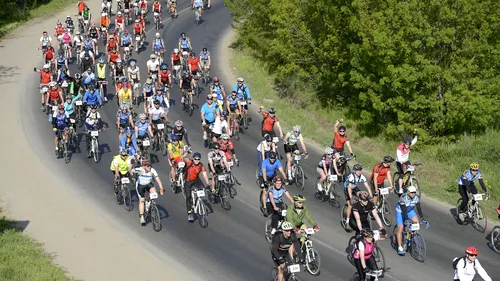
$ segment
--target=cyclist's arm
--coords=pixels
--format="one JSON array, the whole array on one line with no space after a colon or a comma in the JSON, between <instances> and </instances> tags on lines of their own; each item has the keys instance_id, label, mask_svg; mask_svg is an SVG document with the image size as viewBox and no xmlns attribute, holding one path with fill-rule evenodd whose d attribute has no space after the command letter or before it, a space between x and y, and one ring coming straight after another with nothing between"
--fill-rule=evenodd
<instances>
[{"instance_id":1,"label":"cyclist's arm","mask_svg":"<svg viewBox=\"0 0 500 281\"><path fill-rule=\"evenodd\" d=\"M418 214L421 220L422 219L424 218L422 211L420 202L419 201L416 205L416 207Z\"/></svg>"},{"instance_id":2,"label":"cyclist's arm","mask_svg":"<svg viewBox=\"0 0 500 281\"><path fill-rule=\"evenodd\" d=\"M215 174L215 171L212 159L210 157L208 160L209 166L211 173Z\"/></svg>"},{"instance_id":3,"label":"cyclist's arm","mask_svg":"<svg viewBox=\"0 0 500 281\"><path fill-rule=\"evenodd\" d=\"M353 217L354 215L356 225L358 229L358 230L362 230L362 224L360 218L360 216L358 210L353 208L352 211Z\"/></svg>"},{"instance_id":4,"label":"cyclist's arm","mask_svg":"<svg viewBox=\"0 0 500 281\"><path fill-rule=\"evenodd\" d=\"M161 181L159 176L157 176L156 175L155 180L159 186L161 191L162 190L164 189Z\"/></svg>"},{"instance_id":5,"label":"cyclist's arm","mask_svg":"<svg viewBox=\"0 0 500 281\"><path fill-rule=\"evenodd\" d=\"M306 155L307 157L307 151L304 140L303 139L303 138L299 140L303 151Z\"/></svg>"},{"instance_id":6,"label":"cyclist's arm","mask_svg":"<svg viewBox=\"0 0 500 281\"><path fill-rule=\"evenodd\" d=\"M274 258L276 259L280 259L279 249L280 243L280 235L275 235L273 238L273 242L271 248L271 252ZM300 250L300 247L299 248Z\"/></svg>"},{"instance_id":7,"label":"cyclist's arm","mask_svg":"<svg viewBox=\"0 0 500 281\"><path fill-rule=\"evenodd\" d=\"M367 181L365 181L364 184L365 187L368 192L370 197L373 197L373 194L369 185Z\"/></svg>"},{"instance_id":8,"label":"cyclist's arm","mask_svg":"<svg viewBox=\"0 0 500 281\"><path fill-rule=\"evenodd\" d=\"M309 208L305 206L304 208L305 210L305 217L307 221L308 221L311 226L316 226L317 224L315 220L313 218L311 212Z\"/></svg>"},{"instance_id":9,"label":"cyclist's arm","mask_svg":"<svg viewBox=\"0 0 500 281\"><path fill-rule=\"evenodd\" d=\"M326 163L327 162L323 161L322 160L323 170L325 174L325 176L329 176L329 169L327 169L326 164Z\"/></svg>"},{"instance_id":10,"label":"cyclist's arm","mask_svg":"<svg viewBox=\"0 0 500 281\"><path fill-rule=\"evenodd\" d=\"M265 183L266 182L268 181L267 175L267 171L265 166L263 165L261 165L262 177Z\"/></svg>"},{"instance_id":11,"label":"cyclist's arm","mask_svg":"<svg viewBox=\"0 0 500 281\"><path fill-rule=\"evenodd\" d=\"M338 127L340 123L339 120L336 120L336 122L334 126L334 134L338 132Z\"/></svg>"},{"instance_id":12,"label":"cyclist's arm","mask_svg":"<svg viewBox=\"0 0 500 281\"><path fill-rule=\"evenodd\" d=\"M486 187L482 178L479 178L478 180L482 189L484 190L482 191L488 192Z\"/></svg>"},{"instance_id":13,"label":"cyclist's arm","mask_svg":"<svg viewBox=\"0 0 500 281\"><path fill-rule=\"evenodd\" d=\"M491 277L490 277L481 265L477 259L476 258L475 265L475 269L480 276L481 276L484 281L492 281Z\"/></svg>"},{"instance_id":14,"label":"cyclist's arm","mask_svg":"<svg viewBox=\"0 0 500 281\"><path fill-rule=\"evenodd\" d=\"M151 124L149 125L148 126L148 132L150 137L153 137L152 128Z\"/></svg>"},{"instance_id":15,"label":"cyclist's arm","mask_svg":"<svg viewBox=\"0 0 500 281\"><path fill-rule=\"evenodd\" d=\"M268 191L268 194L270 202L275 210L277 207L275 202L274 201L274 197L272 192L270 191Z\"/></svg>"},{"instance_id":16,"label":"cyclist's arm","mask_svg":"<svg viewBox=\"0 0 500 281\"><path fill-rule=\"evenodd\" d=\"M403 214L403 222L406 222L404 221L409 220L408 215L408 213L406 205L404 201L400 201L399 204Z\"/></svg>"},{"instance_id":17,"label":"cyclist's arm","mask_svg":"<svg viewBox=\"0 0 500 281\"><path fill-rule=\"evenodd\" d=\"M278 121L277 120L276 124L278 128L280 135L281 139L283 136L283 134L282 129L280 125L280 122Z\"/></svg>"},{"instance_id":18,"label":"cyclist's arm","mask_svg":"<svg viewBox=\"0 0 500 281\"><path fill-rule=\"evenodd\" d=\"M188 134L186 129L184 127L184 135L185 141L188 146L191 146L189 141L188 138Z\"/></svg>"},{"instance_id":19,"label":"cyclist's arm","mask_svg":"<svg viewBox=\"0 0 500 281\"><path fill-rule=\"evenodd\" d=\"M378 212L376 208L374 208L371 212L373 217L376 221L379 227L379 229L383 229L383 225L378 214Z\"/></svg>"},{"instance_id":20,"label":"cyclist's arm","mask_svg":"<svg viewBox=\"0 0 500 281\"><path fill-rule=\"evenodd\" d=\"M283 178L286 179L287 179L287 176L285 172L284 171L283 167L281 167L283 166L279 167L279 170L282 175ZM276 161L278 161L277 159Z\"/></svg>"},{"instance_id":21,"label":"cyclist's arm","mask_svg":"<svg viewBox=\"0 0 500 281\"><path fill-rule=\"evenodd\" d=\"M347 188L348 194L350 199L349 199L351 202L352 204L352 195L353 197L351 183L349 183Z\"/></svg>"}]
</instances>

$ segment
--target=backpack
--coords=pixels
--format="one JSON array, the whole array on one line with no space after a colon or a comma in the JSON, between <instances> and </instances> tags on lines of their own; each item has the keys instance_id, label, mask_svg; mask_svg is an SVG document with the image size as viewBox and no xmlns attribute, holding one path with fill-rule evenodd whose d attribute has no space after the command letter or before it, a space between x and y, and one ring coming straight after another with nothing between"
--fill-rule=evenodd
<instances>
[{"instance_id":1,"label":"backpack","mask_svg":"<svg viewBox=\"0 0 500 281\"><path fill-rule=\"evenodd\" d=\"M455 270L457 269L457 265L459 261L463 259L464 260L464 264L463 268L467 267L466 266L465 260L466 256L461 256L463 257L455 257L453 260L453 269ZM475 260L474 262L474 269L475 267Z\"/></svg>"}]
</instances>

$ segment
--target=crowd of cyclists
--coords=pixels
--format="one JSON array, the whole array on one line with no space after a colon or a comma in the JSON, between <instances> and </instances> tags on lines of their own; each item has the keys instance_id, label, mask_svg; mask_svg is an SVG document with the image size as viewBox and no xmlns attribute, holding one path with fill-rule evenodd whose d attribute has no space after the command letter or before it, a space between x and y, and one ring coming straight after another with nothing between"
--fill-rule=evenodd
<instances>
[{"instance_id":1,"label":"crowd of cyclists","mask_svg":"<svg viewBox=\"0 0 500 281\"><path fill-rule=\"evenodd\" d=\"M42 69L33 68L40 76L41 110L47 114L53 130L56 156L61 157L60 142L70 143L75 133L77 123L82 123L87 143L87 156L91 158L90 141L92 132L103 130L106 124L97 110L114 97L117 103L116 126L118 137L119 154L113 157L110 167L115 184L115 194L122 177L134 182L139 199L140 224L145 225L145 199L157 192L154 182L163 196L164 186L157 171L152 166L147 148L152 141L154 150L165 149L170 166L170 186L174 187L179 170L183 179L182 191L185 196L188 222L192 222L197 218L193 209L192 192L201 185L207 189L210 201L214 202L222 197L218 182L219 176L230 174L233 166L239 164L233 140L239 131L244 129L244 118L252 101L250 89L241 76L228 93L218 77L211 77L205 103L200 108L201 127L205 148L209 149L206 165L202 164L202 154L191 150L187 129L181 120L174 121L171 127L167 115L171 105L171 88L177 84L181 91L181 104L193 104L193 97L200 94L199 88L203 77L210 77L211 54L205 46L199 54L195 53L190 39L183 31L168 60L163 59L167 52L164 41L158 32L150 42L151 53L143 71L134 53L145 51L146 19L152 16L161 21L162 10L176 17L176 0L167 1L165 10L161 1L131 0L118 1L114 14L112 0L103 0L97 26L93 21L89 7L82 1L77 1L78 17L76 26L71 16L56 24L52 38L49 32L43 32L39 44L44 64ZM405 255L402 240L403 227L409 223L426 223L422 210L417 186L405 186L404 180L405 170L411 165L409 158L411 147L417 143L418 131L414 131L413 138L405 138L396 150L396 158L385 156L382 161L374 166L367 180L361 164L354 164L350 172L348 161L355 158L343 120L336 120L332 144L317 161L317 177L316 194L324 194L326 182L339 183L343 190L347 207L342 224L347 231L355 231L356 245L353 258L360 280L365 280L367 273L378 269L374 257L374 235L386 236L387 232L379 214L380 190L386 187L400 197L395 209L396 225L396 250L399 255ZM285 264L306 263L302 251L305 239L306 221L315 232L321 230L305 204L306 198L300 194L292 194L286 186L295 181L292 163L297 155L309 156L301 127L297 125L284 133L275 109L260 106L259 112L262 117L261 128L262 140L256 148L257 183L261 190L261 210L265 217L271 216L272 256L278 271L277 281L284 280ZM476 178L488 196L478 164L474 162L458 179L458 188L462 199L460 219L465 220L465 210L470 194L477 194ZM465 258L458 263L454 280L470 280L476 270L485 280L491 280L476 260L477 250L468 246ZM210 1L192 0L192 9L210 8ZM398 177L396 182L391 175L391 166L395 161ZM143 113L135 112L134 106L143 101ZM71 75L70 65L74 65L80 70ZM375 220L378 229L372 230L371 219ZM290 201L289 207L284 201L285 197ZM330 192L327 196L331 198L336 195ZM278 145L282 140L283 148Z\"/></svg>"}]
</instances>

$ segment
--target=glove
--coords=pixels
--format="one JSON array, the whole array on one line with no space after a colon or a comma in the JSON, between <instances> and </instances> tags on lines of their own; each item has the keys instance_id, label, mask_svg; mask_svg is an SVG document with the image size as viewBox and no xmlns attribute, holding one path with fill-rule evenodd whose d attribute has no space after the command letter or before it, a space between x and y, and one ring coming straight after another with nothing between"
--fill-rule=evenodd
<instances>
[{"instance_id":1,"label":"glove","mask_svg":"<svg viewBox=\"0 0 500 281\"><path fill-rule=\"evenodd\" d=\"M53 128L53 131L56 132L57 132L57 128Z\"/></svg>"},{"instance_id":2,"label":"glove","mask_svg":"<svg viewBox=\"0 0 500 281\"><path fill-rule=\"evenodd\" d=\"M363 271L365 273L367 273L371 270L368 268L364 268Z\"/></svg>"},{"instance_id":3,"label":"glove","mask_svg":"<svg viewBox=\"0 0 500 281\"><path fill-rule=\"evenodd\" d=\"M380 231L381 235L385 236L386 235L387 235L386 229L382 228Z\"/></svg>"},{"instance_id":4,"label":"glove","mask_svg":"<svg viewBox=\"0 0 500 281\"><path fill-rule=\"evenodd\" d=\"M317 231L321 228L317 225L316 225L312 228L316 231Z\"/></svg>"},{"instance_id":5,"label":"glove","mask_svg":"<svg viewBox=\"0 0 500 281\"><path fill-rule=\"evenodd\" d=\"M413 133L415 136L418 136L418 131L416 128Z\"/></svg>"}]
</instances>

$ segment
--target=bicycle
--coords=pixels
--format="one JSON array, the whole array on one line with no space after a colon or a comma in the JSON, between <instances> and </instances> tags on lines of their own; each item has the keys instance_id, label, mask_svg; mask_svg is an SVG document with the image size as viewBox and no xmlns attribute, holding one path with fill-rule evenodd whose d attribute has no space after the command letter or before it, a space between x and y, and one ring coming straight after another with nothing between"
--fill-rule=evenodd
<instances>
[{"instance_id":1,"label":"bicycle","mask_svg":"<svg viewBox=\"0 0 500 281\"><path fill-rule=\"evenodd\" d=\"M122 177L119 183L116 179L115 181L114 188L116 199L117 204L119 205L123 204L125 208L127 211L131 211L133 208L133 204L131 200L131 196L130 191L128 184L130 183L130 179L127 177ZM119 190L118 186L120 186Z\"/></svg>"},{"instance_id":2,"label":"bicycle","mask_svg":"<svg viewBox=\"0 0 500 281\"><path fill-rule=\"evenodd\" d=\"M140 104L140 96L139 89L141 88L141 84L139 83L134 83L133 86L133 101L132 101L134 105L138 108Z\"/></svg>"},{"instance_id":3,"label":"bicycle","mask_svg":"<svg viewBox=\"0 0 500 281\"><path fill-rule=\"evenodd\" d=\"M226 179L227 173L225 173L217 175L216 184L216 194L212 194L220 199L220 203L222 208L227 211L231 210L230 198L229 189L226 183Z\"/></svg>"},{"instance_id":4,"label":"bicycle","mask_svg":"<svg viewBox=\"0 0 500 281\"><path fill-rule=\"evenodd\" d=\"M424 164L420 163L415 163L412 165L407 165L407 170L404 174L403 179L403 185L401 188L403 189L403 193L406 192L406 188L409 186L415 186L417 190L417 194L420 200L421 198L421 190L418 181L415 175L414 174L415 168ZM395 187L399 187L399 181L400 177L398 172L395 172L393 176L393 186Z\"/></svg>"},{"instance_id":5,"label":"bicycle","mask_svg":"<svg viewBox=\"0 0 500 281\"><path fill-rule=\"evenodd\" d=\"M201 8L195 8L194 13L196 25L198 26L200 22L201 18Z\"/></svg>"},{"instance_id":6,"label":"bicycle","mask_svg":"<svg viewBox=\"0 0 500 281\"><path fill-rule=\"evenodd\" d=\"M300 164L302 157L301 155L305 155L304 153L296 152L294 152L294 153L291 165L291 172L292 180L293 178L295 184L300 190L304 190L305 182L305 175L303 169Z\"/></svg>"},{"instance_id":7,"label":"bicycle","mask_svg":"<svg viewBox=\"0 0 500 281\"><path fill-rule=\"evenodd\" d=\"M409 252L412 257L417 261L422 263L425 261L426 253L426 246L425 241L423 237L419 232L420 228L420 224L425 224L427 230L429 226L429 223L425 221L421 221L420 223L414 223L409 221L405 221L402 237L403 237L402 246L404 250ZM397 224L394 228L391 243L393 248L397 251L397 243L396 236Z\"/></svg>"},{"instance_id":8,"label":"bicycle","mask_svg":"<svg viewBox=\"0 0 500 281\"><path fill-rule=\"evenodd\" d=\"M188 115L188 116L192 116L194 108L192 103L191 101L192 89L187 89L187 95L186 92L183 88L182 93L182 94L184 98L183 107L183 111L186 111Z\"/></svg>"},{"instance_id":9,"label":"bicycle","mask_svg":"<svg viewBox=\"0 0 500 281\"><path fill-rule=\"evenodd\" d=\"M232 198L233 198L237 195L237 191L235 187L235 184L241 185L241 183L239 183L230 170L227 173L226 176L225 180L226 184L228 187L231 199ZM228 167L230 169L234 164L232 160L231 159L227 161ZM237 162L237 166L239 166L239 162Z\"/></svg>"},{"instance_id":10,"label":"bicycle","mask_svg":"<svg viewBox=\"0 0 500 281\"><path fill-rule=\"evenodd\" d=\"M341 222L340 220L341 225L346 231L351 232L353 230L347 222L346 224L346 219L347 217L346 212L348 205L346 201L340 213ZM351 199L351 207L359 201L358 196L353 192ZM351 215L352 213L352 207L351 209Z\"/></svg>"},{"instance_id":11,"label":"bicycle","mask_svg":"<svg viewBox=\"0 0 500 281\"><path fill-rule=\"evenodd\" d=\"M347 154L349 155L340 155L338 160L337 161L337 169L340 174L341 174L341 179L340 177L339 182L344 182L347 177L351 172L351 170L348 164L348 162L352 160L355 156L351 154Z\"/></svg>"},{"instance_id":12,"label":"bicycle","mask_svg":"<svg viewBox=\"0 0 500 281\"><path fill-rule=\"evenodd\" d=\"M246 130L248 130L249 119L248 114L248 110L243 108L242 116L242 120L241 120L243 128ZM247 101L248 101L248 105L252 104L251 103L251 102L247 100L246 99L242 101L240 101L240 105L243 107L247 105Z\"/></svg>"},{"instance_id":13,"label":"bicycle","mask_svg":"<svg viewBox=\"0 0 500 281\"><path fill-rule=\"evenodd\" d=\"M149 146L151 145L149 138L150 137L147 137L142 140L138 139L137 142L138 147L139 145L140 154L144 159L145 160L150 160Z\"/></svg>"},{"instance_id":14,"label":"bicycle","mask_svg":"<svg viewBox=\"0 0 500 281\"><path fill-rule=\"evenodd\" d=\"M271 225L272 223L272 219L270 216L267 220L265 224L265 237L268 242L268 243L272 243L273 238L274 236L277 232L281 232L281 225L283 222L286 216L287 212L287 207L285 203L283 201L281 209L279 210L280 218L276 230L275 234L271 234L272 229Z\"/></svg>"},{"instance_id":15,"label":"bicycle","mask_svg":"<svg viewBox=\"0 0 500 281\"><path fill-rule=\"evenodd\" d=\"M300 280L295 274L300 272L301 270L300 265L298 264L289 264L287 261L285 264L284 280L287 281L300 281ZM271 272L270 279L272 281L277 281L278 279L278 271L277 267L274 267Z\"/></svg>"},{"instance_id":16,"label":"bicycle","mask_svg":"<svg viewBox=\"0 0 500 281\"><path fill-rule=\"evenodd\" d=\"M500 226L495 226L491 232L490 235L490 243L492 248L495 252L500 254Z\"/></svg>"},{"instance_id":17,"label":"bicycle","mask_svg":"<svg viewBox=\"0 0 500 281\"><path fill-rule=\"evenodd\" d=\"M155 201L158 197L158 193L154 192L155 193L151 193L147 191L145 194L145 218L147 223L148 221L152 222L152 225L153 229L157 232L161 231L162 227L161 221L160 218L160 214Z\"/></svg>"},{"instance_id":18,"label":"bicycle","mask_svg":"<svg viewBox=\"0 0 500 281\"><path fill-rule=\"evenodd\" d=\"M64 139L66 138L64 137L66 134L68 129L63 129L65 130L58 130L58 158L64 158L66 164L69 163L68 146L68 141Z\"/></svg>"},{"instance_id":19,"label":"bicycle","mask_svg":"<svg viewBox=\"0 0 500 281\"><path fill-rule=\"evenodd\" d=\"M208 67L206 66L207 62L205 60L203 63L202 77L204 85L206 86L210 83L210 79Z\"/></svg>"},{"instance_id":20,"label":"bicycle","mask_svg":"<svg viewBox=\"0 0 500 281\"><path fill-rule=\"evenodd\" d=\"M105 90L107 90L107 86L108 82L105 80L98 80L99 88L99 93L101 97L102 101L104 101L106 97L106 93Z\"/></svg>"},{"instance_id":21,"label":"bicycle","mask_svg":"<svg viewBox=\"0 0 500 281\"><path fill-rule=\"evenodd\" d=\"M171 186L174 193L174 194L177 193L178 188L180 187L182 191L182 196L183 194L184 199L186 199L186 195L184 187L184 180L183 169L185 166L185 162L181 162L177 163L177 168L174 181L172 182Z\"/></svg>"},{"instance_id":22,"label":"bicycle","mask_svg":"<svg viewBox=\"0 0 500 281\"><path fill-rule=\"evenodd\" d=\"M153 138L153 148L157 150L158 151L159 149L164 157L167 153L167 150L164 132L165 125L163 124L157 124L156 127Z\"/></svg>"},{"instance_id":23,"label":"bicycle","mask_svg":"<svg viewBox=\"0 0 500 281\"><path fill-rule=\"evenodd\" d=\"M379 246L378 248L377 241L379 240L383 240L387 237L382 237L380 236L380 232L377 230L373 230L373 242L375 245L372 255L374 258L377 268L379 268L383 271L381 275L379 275L380 278L384 277L384 272L386 269L385 257ZM359 242L361 238L354 236L353 236L349 239L347 251L348 253L347 258L350 263L354 266L354 261L353 254L356 248L356 243L358 243Z\"/></svg>"},{"instance_id":24,"label":"bicycle","mask_svg":"<svg viewBox=\"0 0 500 281\"><path fill-rule=\"evenodd\" d=\"M364 276L366 276L365 280L360 280L359 274L356 272L351 280L354 281L367 281L371 280L372 276L376 278L373 280L378 281L380 276L380 278L382 278L384 274L385 269L378 269L376 270L371 270Z\"/></svg>"},{"instance_id":25,"label":"bicycle","mask_svg":"<svg viewBox=\"0 0 500 281\"><path fill-rule=\"evenodd\" d=\"M100 159L99 158L99 141L98 143L99 130L93 130L90 132L91 138L90 151L89 151L95 163L98 163Z\"/></svg>"},{"instance_id":26,"label":"bicycle","mask_svg":"<svg viewBox=\"0 0 500 281\"><path fill-rule=\"evenodd\" d=\"M82 100L78 100L76 101L75 102L75 111L74 109L76 116L75 115L76 119L75 118L76 124L80 127L84 126L83 125L83 116L82 107L83 103Z\"/></svg>"},{"instance_id":27,"label":"bicycle","mask_svg":"<svg viewBox=\"0 0 500 281\"><path fill-rule=\"evenodd\" d=\"M388 227L392 226L391 215L391 209L389 201L386 199L390 192L390 188L379 188L379 200L377 204L377 210L379 214L383 224Z\"/></svg>"},{"instance_id":28,"label":"bicycle","mask_svg":"<svg viewBox=\"0 0 500 281\"><path fill-rule=\"evenodd\" d=\"M161 27L161 23L159 19L159 14L158 12L154 12L153 17L155 24L155 29L158 31Z\"/></svg>"},{"instance_id":29,"label":"bicycle","mask_svg":"<svg viewBox=\"0 0 500 281\"><path fill-rule=\"evenodd\" d=\"M236 113L232 112L231 113L231 130L233 138L237 141L241 140L240 139L240 134L239 136L240 130L238 118Z\"/></svg>"},{"instance_id":30,"label":"bicycle","mask_svg":"<svg viewBox=\"0 0 500 281\"><path fill-rule=\"evenodd\" d=\"M207 207L203 199L202 199L205 195L205 190L202 188L198 189L197 187L196 190L192 190L191 193L192 197L192 204L194 213L197 214L199 223L202 228L206 228L208 226L208 222L207 218L208 214Z\"/></svg>"},{"instance_id":31,"label":"bicycle","mask_svg":"<svg viewBox=\"0 0 500 281\"><path fill-rule=\"evenodd\" d=\"M279 151L278 147L279 145L279 141L280 141L278 137L273 137L272 143L273 142L275 144L276 148L277 159L278 159L282 160L283 158L283 157Z\"/></svg>"},{"instance_id":32,"label":"bicycle","mask_svg":"<svg viewBox=\"0 0 500 281\"><path fill-rule=\"evenodd\" d=\"M322 184L323 186L323 190L321 191L317 190L314 195L317 200L321 202L328 200L329 204L333 207L338 208L340 208L340 202L338 201L339 195L338 190L341 189L337 186L339 185L338 181L338 176L336 175L330 175L324 180ZM319 181L319 176L317 179L316 186Z\"/></svg>"},{"instance_id":33,"label":"bicycle","mask_svg":"<svg viewBox=\"0 0 500 281\"><path fill-rule=\"evenodd\" d=\"M76 147L76 143L77 139L76 131L74 127L76 123L76 120L74 119L70 119L69 133L69 137L68 141L69 145L73 147L74 148Z\"/></svg>"},{"instance_id":34,"label":"bicycle","mask_svg":"<svg viewBox=\"0 0 500 281\"><path fill-rule=\"evenodd\" d=\"M302 247L303 256L305 257L305 265L306 269L311 275L316 276L320 274L321 259L319 253L314 249L313 244L311 237L316 231L312 228L306 228L305 231L305 239L304 243Z\"/></svg>"},{"instance_id":35,"label":"bicycle","mask_svg":"<svg viewBox=\"0 0 500 281\"><path fill-rule=\"evenodd\" d=\"M459 218L463 224L467 224L471 223L472 227L483 234L486 230L487 226L487 217L486 212L483 207L479 205L479 201L483 201L483 196L486 196L485 200L489 199L486 193L471 194L469 193L469 201L467 204L467 211L465 212L465 216L463 220ZM459 217L460 211L460 206L463 200L461 197L457 202L456 207L457 217ZM484 222L484 226L480 225Z\"/></svg>"}]
</instances>

